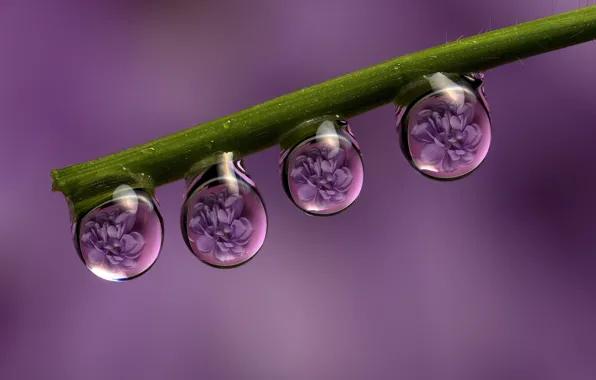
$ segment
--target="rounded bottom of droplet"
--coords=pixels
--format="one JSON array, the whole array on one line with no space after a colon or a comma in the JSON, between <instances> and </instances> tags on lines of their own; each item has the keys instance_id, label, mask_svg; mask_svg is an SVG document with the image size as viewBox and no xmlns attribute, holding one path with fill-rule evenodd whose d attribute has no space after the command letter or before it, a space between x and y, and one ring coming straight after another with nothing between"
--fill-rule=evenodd
<instances>
[{"instance_id":1,"label":"rounded bottom of droplet","mask_svg":"<svg viewBox=\"0 0 596 380\"><path fill-rule=\"evenodd\" d=\"M246 181L239 177L220 177L212 179L200 180L188 190L181 217L181 226L184 240L191 252L204 263L212 267L223 269L230 269L244 265L256 257L263 245L267 234L267 216L265 206L259 194L253 184Z\"/></svg>"},{"instance_id":2,"label":"rounded bottom of droplet","mask_svg":"<svg viewBox=\"0 0 596 380\"><path fill-rule=\"evenodd\" d=\"M85 214L80 220L75 222L73 233L74 244L81 260L92 273L105 280L117 282L122 282L134 279L146 273L155 263L159 256L163 242L163 219L157 207L157 201L144 190L132 190L100 205Z\"/></svg>"},{"instance_id":3,"label":"rounded bottom of droplet","mask_svg":"<svg viewBox=\"0 0 596 380\"><path fill-rule=\"evenodd\" d=\"M479 167L487 156L491 141L491 120L483 96L463 85L445 89L440 89L425 95L406 108L396 106L397 124L400 145L403 153L414 169L427 178L440 181L452 181L467 177Z\"/></svg>"},{"instance_id":4,"label":"rounded bottom of droplet","mask_svg":"<svg viewBox=\"0 0 596 380\"><path fill-rule=\"evenodd\" d=\"M308 215L317 216L331 216L336 215L348 209L357 199L362 189L364 173L363 159L359 147L345 122L339 120L340 126L336 125L334 129L305 139L289 150L282 153L281 168L280 172L283 187L288 197L296 207Z\"/></svg>"}]
</instances>

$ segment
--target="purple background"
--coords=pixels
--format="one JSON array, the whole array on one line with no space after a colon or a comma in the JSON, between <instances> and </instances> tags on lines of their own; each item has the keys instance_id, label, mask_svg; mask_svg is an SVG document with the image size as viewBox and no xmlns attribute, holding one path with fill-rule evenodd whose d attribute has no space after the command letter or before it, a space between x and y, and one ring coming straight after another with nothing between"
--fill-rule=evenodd
<instances>
[{"instance_id":1,"label":"purple background","mask_svg":"<svg viewBox=\"0 0 596 380\"><path fill-rule=\"evenodd\" d=\"M178 224L183 183L177 182L157 189L166 224L165 244L155 268L129 284L102 282L84 267L70 242L67 207L62 195L50 192L49 170L102 156L225 115L291 91L407 53L487 30L563 12L586 4L575 0L480 0L240 1L231 2L100 0L0 1L0 192L0 379L290 379L593 380L596 376L596 262L594 174L596 43L589 43L504 66L487 73L486 88L494 119L493 147L480 170L458 183L435 183L414 172L402 156L395 139L393 111L390 105L349 120L364 153L366 176L360 199L344 214L323 220L303 215L286 199L277 174L278 148L249 157L246 165L268 204L270 231L262 253L246 266L232 271L215 270L199 262L184 246Z\"/></svg>"}]
</instances>

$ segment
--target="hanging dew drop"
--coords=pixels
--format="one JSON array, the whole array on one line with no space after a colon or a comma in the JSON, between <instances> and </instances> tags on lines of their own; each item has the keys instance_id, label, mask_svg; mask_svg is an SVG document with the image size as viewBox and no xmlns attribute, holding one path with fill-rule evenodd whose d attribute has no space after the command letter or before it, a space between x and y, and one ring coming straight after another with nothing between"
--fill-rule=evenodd
<instances>
[{"instance_id":1,"label":"hanging dew drop","mask_svg":"<svg viewBox=\"0 0 596 380\"><path fill-rule=\"evenodd\" d=\"M220 268L235 267L247 263L258 253L264 243L267 230L267 217L264 203L253 182L243 170L238 162L225 161L211 167L197 177L188 179L188 186L184 196L184 201L181 217L181 222L183 237L188 247L195 256L208 265ZM219 222L225 215L226 223Z\"/></svg>"},{"instance_id":2,"label":"hanging dew drop","mask_svg":"<svg viewBox=\"0 0 596 380\"><path fill-rule=\"evenodd\" d=\"M282 184L290 200L300 209L309 215L320 216L327 216L336 214L345 210L358 198L362 188L364 171L362 158L359 147L351 132L347 122L340 120L322 120L314 134L306 136L292 147L281 152L280 169ZM313 124L307 124L302 127L306 127Z\"/></svg>"},{"instance_id":3,"label":"hanging dew drop","mask_svg":"<svg viewBox=\"0 0 596 380\"><path fill-rule=\"evenodd\" d=\"M76 221L76 226L73 232L75 247L81 259L91 272L103 279L111 281L124 281L132 279L141 275L149 270L158 258L163 240L163 220L156 206L157 200L145 191L131 188L126 184L115 189L113 199L98 206Z\"/></svg>"},{"instance_id":4,"label":"hanging dew drop","mask_svg":"<svg viewBox=\"0 0 596 380\"><path fill-rule=\"evenodd\" d=\"M491 119L483 93L482 76L477 74L458 78L439 73L426 78L432 89L412 104L406 105L396 104L397 129L401 147L406 158L416 170L427 177L438 180L452 180L465 177L479 167L487 155L491 140Z\"/></svg>"}]
</instances>

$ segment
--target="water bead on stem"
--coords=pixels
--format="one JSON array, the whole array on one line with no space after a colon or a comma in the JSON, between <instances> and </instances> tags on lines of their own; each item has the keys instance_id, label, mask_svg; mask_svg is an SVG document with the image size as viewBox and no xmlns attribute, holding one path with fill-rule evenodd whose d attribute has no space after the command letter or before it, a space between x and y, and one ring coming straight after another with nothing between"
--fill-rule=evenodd
<instances>
[{"instance_id":1,"label":"water bead on stem","mask_svg":"<svg viewBox=\"0 0 596 380\"><path fill-rule=\"evenodd\" d=\"M79 256L91 272L103 279L113 281L126 281L137 277L148 271L156 261L159 255L163 240L163 221L157 206L157 201L145 189L133 189L127 186L121 186L114 193L113 198L97 206L80 218L75 219L73 238Z\"/></svg>"},{"instance_id":2,"label":"water bead on stem","mask_svg":"<svg viewBox=\"0 0 596 380\"><path fill-rule=\"evenodd\" d=\"M283 139L280 163L280 172L282 184L290 200L301 210L308 214L318 216L327 216L336 214L345 210L354 202L360 193L362 186L364 174L362 156L358 145L347 123L339 119L323 117L306 122L298 126Z\"/></svg>"},{"instance_id":3,"label":"water bead on stem","mask_svg":"<svg viewBox=\"0 0 596 380\"><path fill-rule=\"evenodd\" d=\"M340 115L353 117L393 101L397 93L418 77L438 72L462 73L487 70L533 56L590 41L596 37L596 5L480 34L409 54L293 92L226 116L104 157L51 171L52 190L61 192L69 203L75 244L85 262L107 278L116 280L131 278L143 265L125 268L145 254L148 238L138 230L144 225L161 226L161 217L152 202L156 203L150 192L143 196L132 227L128 216L111 215L90 219L115 203L111 201L104 205L106 192L112 191L124 171L138 173L151 179L151 189L183 178L194 162L215 161L220 152L233 151L237 160L278 144L291 126L321 115ZM428 177L444 180L459 178L473 171L484 158L490 141L490 117L481 86L465 94L462 107L437 100L448 93L427 94L427 99L415 98L410 102L396 101L396 107L402 149L414 167ZM338 201L350 177L336 169L338 179L325 196ZM317 161L311 156L305 155L306 171L317 175L318 166L308 164L308 158ZM81 245L82 218L90 218L82 224L92 223ZM340 161L337 155L321 153L321 162ZM139 217L146 205L151 222L139 222ZM315 193L306 187L300 194L306 202ZM414 110L409 105L420 101L427 106ZM163 233L149 234L161 242ZM108 238L120 240L117 249ZM143 245L143 253L137 257L137 247ZM464 78L460 75L455 81L460 84ZM114 266L118 268L118 275L113 275ZM144 245L136 233L143 235ZM88 250L95 250L90 259Z\"/></svg>"},{"instance_id":4,"label":"water bead on stem","mask_svg":"<svg viewBox=\"0 0 596 380\"><path fill-rule=\"evenodd\" d=\"M429 178L440 180L454 180L466 176L478 168L488 154L491 138L491 120L483 89L482 74L459 76L438 73L423 78L402 90L396 101L396 112L398 136L403 153L415 169Z\"/></svg>"},{"instance_id":5,"label":"water bead on stem","mask_svg":"<svg viewBox=\"0 0 596 380\"><path fill-rule=\"evenodd\" d=\"M253 182L244 171L241 162L226 159L222 162L214 165L188 182L181 214L181 226L184 240L193 254L206 264L221 268L235 267L246 263L258 253L265 240L267 228L267 217L264 203Z\"/></svg>"}]
</instances>

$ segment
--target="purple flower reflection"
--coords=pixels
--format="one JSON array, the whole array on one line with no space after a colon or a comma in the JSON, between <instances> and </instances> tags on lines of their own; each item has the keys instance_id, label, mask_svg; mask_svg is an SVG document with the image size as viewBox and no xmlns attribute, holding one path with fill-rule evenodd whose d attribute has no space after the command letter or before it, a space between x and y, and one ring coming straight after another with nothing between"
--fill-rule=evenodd
<instances>
[{"instance_id":1,"label":"purple flower reflection","mask_svg":"<svg viewBox=\"0 0 596 380\"><path fill-rule=\"evenodd\" d=\"M290 174L290 176L295 183L300 184L297 194L299 199L304 202L309 202L314 201L319 205L324 206L331 203L338 204L345 201L345 195L349 189L353 179L351 171L346 165L346 154L344 149L340 148L335 148L330 150L326 147L319 148L315 147L301 154L294 159L294 167Z\"/></svg>"},{"instance_id":2,"label":"purple flower reflection","mask_svg":"<svg viewBox=\"0 0 596 380\"><path fill-rule=\"evenodd\" d=\"M115 211L108 213L101 213L85 224L81 242L84 246L91 249L88 254L89 261L93 264L98 265L103 264L113 269L131 269L135 266L145 244L145 240L140 233L131 231L135 224L136 218L133 213Z\"/></svg>"},{"instance_id":3,"label":"purple flower reflection","mask_svg":"<svg viewBox=\"0 0 596 380\"><path fill-rule=\"evenodd\" d=\"M474 116L474 106L468 102L462 105L447 104L443 101L419 112L418 124L411 129L411 135L418 141L425 144L420 153L420 158L423 163L433 165L441 164L442 171L450 173L457 170L459 166L469 164L474 161L475 155L482 139L482 133L479 125L471 122Z\"/></svg>"},{"instance_id":4,"label":"purple flower reflection","mask_svg":"<svg viewBox=\"0 0 596 380\"><path fill-rule=\"evenodd\" d=\"M242 217L244 206L244 198L239 194L228 195L228 191L225 189L217 194L212 193L203 198L194 207L194 214L189 224L190 230L199 235L196 242L198 250L204 253L213 253L215 259L221 262L226 262L242 256L245 252L245 247L249 242L253 232L252 223L246 217Z\"/></svg>"}]
</instances>

